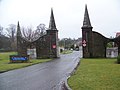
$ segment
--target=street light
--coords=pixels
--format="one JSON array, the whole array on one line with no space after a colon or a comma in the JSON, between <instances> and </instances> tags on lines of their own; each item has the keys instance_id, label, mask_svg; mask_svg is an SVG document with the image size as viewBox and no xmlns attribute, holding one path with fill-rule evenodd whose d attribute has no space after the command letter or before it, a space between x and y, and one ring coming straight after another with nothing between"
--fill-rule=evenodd
<instances>
[{"instance_id":1,"label":"street light","mask_svg":"<svg viewBox=\"0 0 120 90\"><path fill-rule=\"evenodd\" d=\"M64 49L66 49L66 42L67 38L64 38Z\"/></svg>"}]
</instances>

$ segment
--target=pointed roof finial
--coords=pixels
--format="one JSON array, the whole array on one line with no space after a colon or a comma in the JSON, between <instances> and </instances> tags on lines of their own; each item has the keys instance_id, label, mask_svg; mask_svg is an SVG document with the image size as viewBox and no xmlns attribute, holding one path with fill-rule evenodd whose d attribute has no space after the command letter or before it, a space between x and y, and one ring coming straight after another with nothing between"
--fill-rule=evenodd
<instances>
[{"instance_id":1,"label":"pointed roof finial","mask_svg":"<svg viewBox=\"0 0 120 90\"><path fill-rule=\"evenodd\" d=\"M16 26L20 27L19 22L18 20L18 25Z\"/></svg>"},{"instance_id":2,"label":"pointed roof finial","mask_svg":"<svg viewBox=\"0 0 120 90\"><path fill-rule=\"evenodd\" d=\"M52 30L57 30L56 27L55 21L54 18L53 9L51 7L51 13L49 25L49 29Z\"/></svg>"},{"instance_id":3,"label":"pointed roof finial","mask_svg":"<svg viewBox=\"0 0 120 90\"><path fill-rule=\"evenodd\" d=\"M17 31L17 36L22 36L20 28L19 22L18 20Z\"/></svg>"},{"instance_id":4,"label":"pointed roof finial","mask_svg":"<svg viewBox=\"0 0 120 90\"><path fill-rule=\"evenodd\" d=\"M91 24L88 11L87 7L87 3L85 6L85 10L83 23L83 27L92 27Z\"/></svg>"}]
</instances>

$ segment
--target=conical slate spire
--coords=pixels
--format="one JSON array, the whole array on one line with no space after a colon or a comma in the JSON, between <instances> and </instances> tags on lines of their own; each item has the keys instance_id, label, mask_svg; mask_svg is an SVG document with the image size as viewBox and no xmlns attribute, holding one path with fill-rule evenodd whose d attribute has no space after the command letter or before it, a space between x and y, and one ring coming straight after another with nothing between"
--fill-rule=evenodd
<instances>
[{"instance_id":1,"label":"conical slate spire","mask_svg":"<svg viewBox=\"0 0 120 90\"><path fill-rule=\"evenodd\" d=\"M91 24L88 11L87 6L86 4L85 7L85 11L84 16L83 27L92 27Z\"/></svg>"},{"instance_id":2,"label":"conical slate spire","mask_svg":"<svg viewBox=\"0 0 120 90\"><path fill-rule=\"evenodd\" d=\"M21 36L22 35L21 32L19 22L18 20L17 31L17 36Z\"/></svg>"},{"instance_id":3,"label":"conical slate spire","mask_svg":"<svg viewBox=\"0 0 120 90\"><path fill-rule=\"evenodd\" d=\"M52 30L57 30L56 27L55 21L54 18L53 9L51 7L51 13L49 25L49 29Z\"/></svg>"}]
</instances>

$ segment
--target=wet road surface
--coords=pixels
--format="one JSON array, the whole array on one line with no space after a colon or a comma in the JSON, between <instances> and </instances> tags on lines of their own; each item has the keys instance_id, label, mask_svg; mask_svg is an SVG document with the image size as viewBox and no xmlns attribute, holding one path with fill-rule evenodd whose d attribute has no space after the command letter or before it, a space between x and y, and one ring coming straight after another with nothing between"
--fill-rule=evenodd
<instances>
[{"instance_id":1,"label":"wet road surface","mask_svg":"<svg viewBox=\"0 0 120 90\"><path fill-rule=\"evenodd\" d=\"M80 56L80 52L78 51L74 51L73 53L64 55L61 55L60 58L56 59L52 61L35 65L24 68L11 71L3 73L0 74L0 90L60 90L61 83L62 83L73 70L76 66L80 59L79 60Z\"/></svg>"}]
</instances>

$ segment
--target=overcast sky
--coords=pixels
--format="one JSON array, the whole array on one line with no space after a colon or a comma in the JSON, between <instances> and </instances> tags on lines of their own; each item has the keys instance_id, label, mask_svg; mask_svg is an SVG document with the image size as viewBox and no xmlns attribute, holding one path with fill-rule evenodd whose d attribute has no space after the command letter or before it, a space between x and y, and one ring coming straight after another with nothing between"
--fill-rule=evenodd
<instances>
[{"instance_id":1,"label":"overcast sky","mask_svg":"<svg viewBox=\"0 0 120 90\"><path fill-rule=\"evenodd\" d=\"M93 30L99 32L105 36L108 37L112 36L115 37L116 32L120 32L120 0L1 0L0 5L0 25L6 28L10 24L17 24L18 20L19 20L21 26L26 26L24 27L30 26L34 27L34 30L38 24L43 23L46 25L47 28L49 26L49 22L50 16L51 7L53 8L54 14L55 19L57 28L59 31L59 38L78 38L82 36L81 31L81 29L83 22L85 8L85 4L87 4L89 14L91 22L92 27L93 25Z\"/></svg>"}]
</instances>

